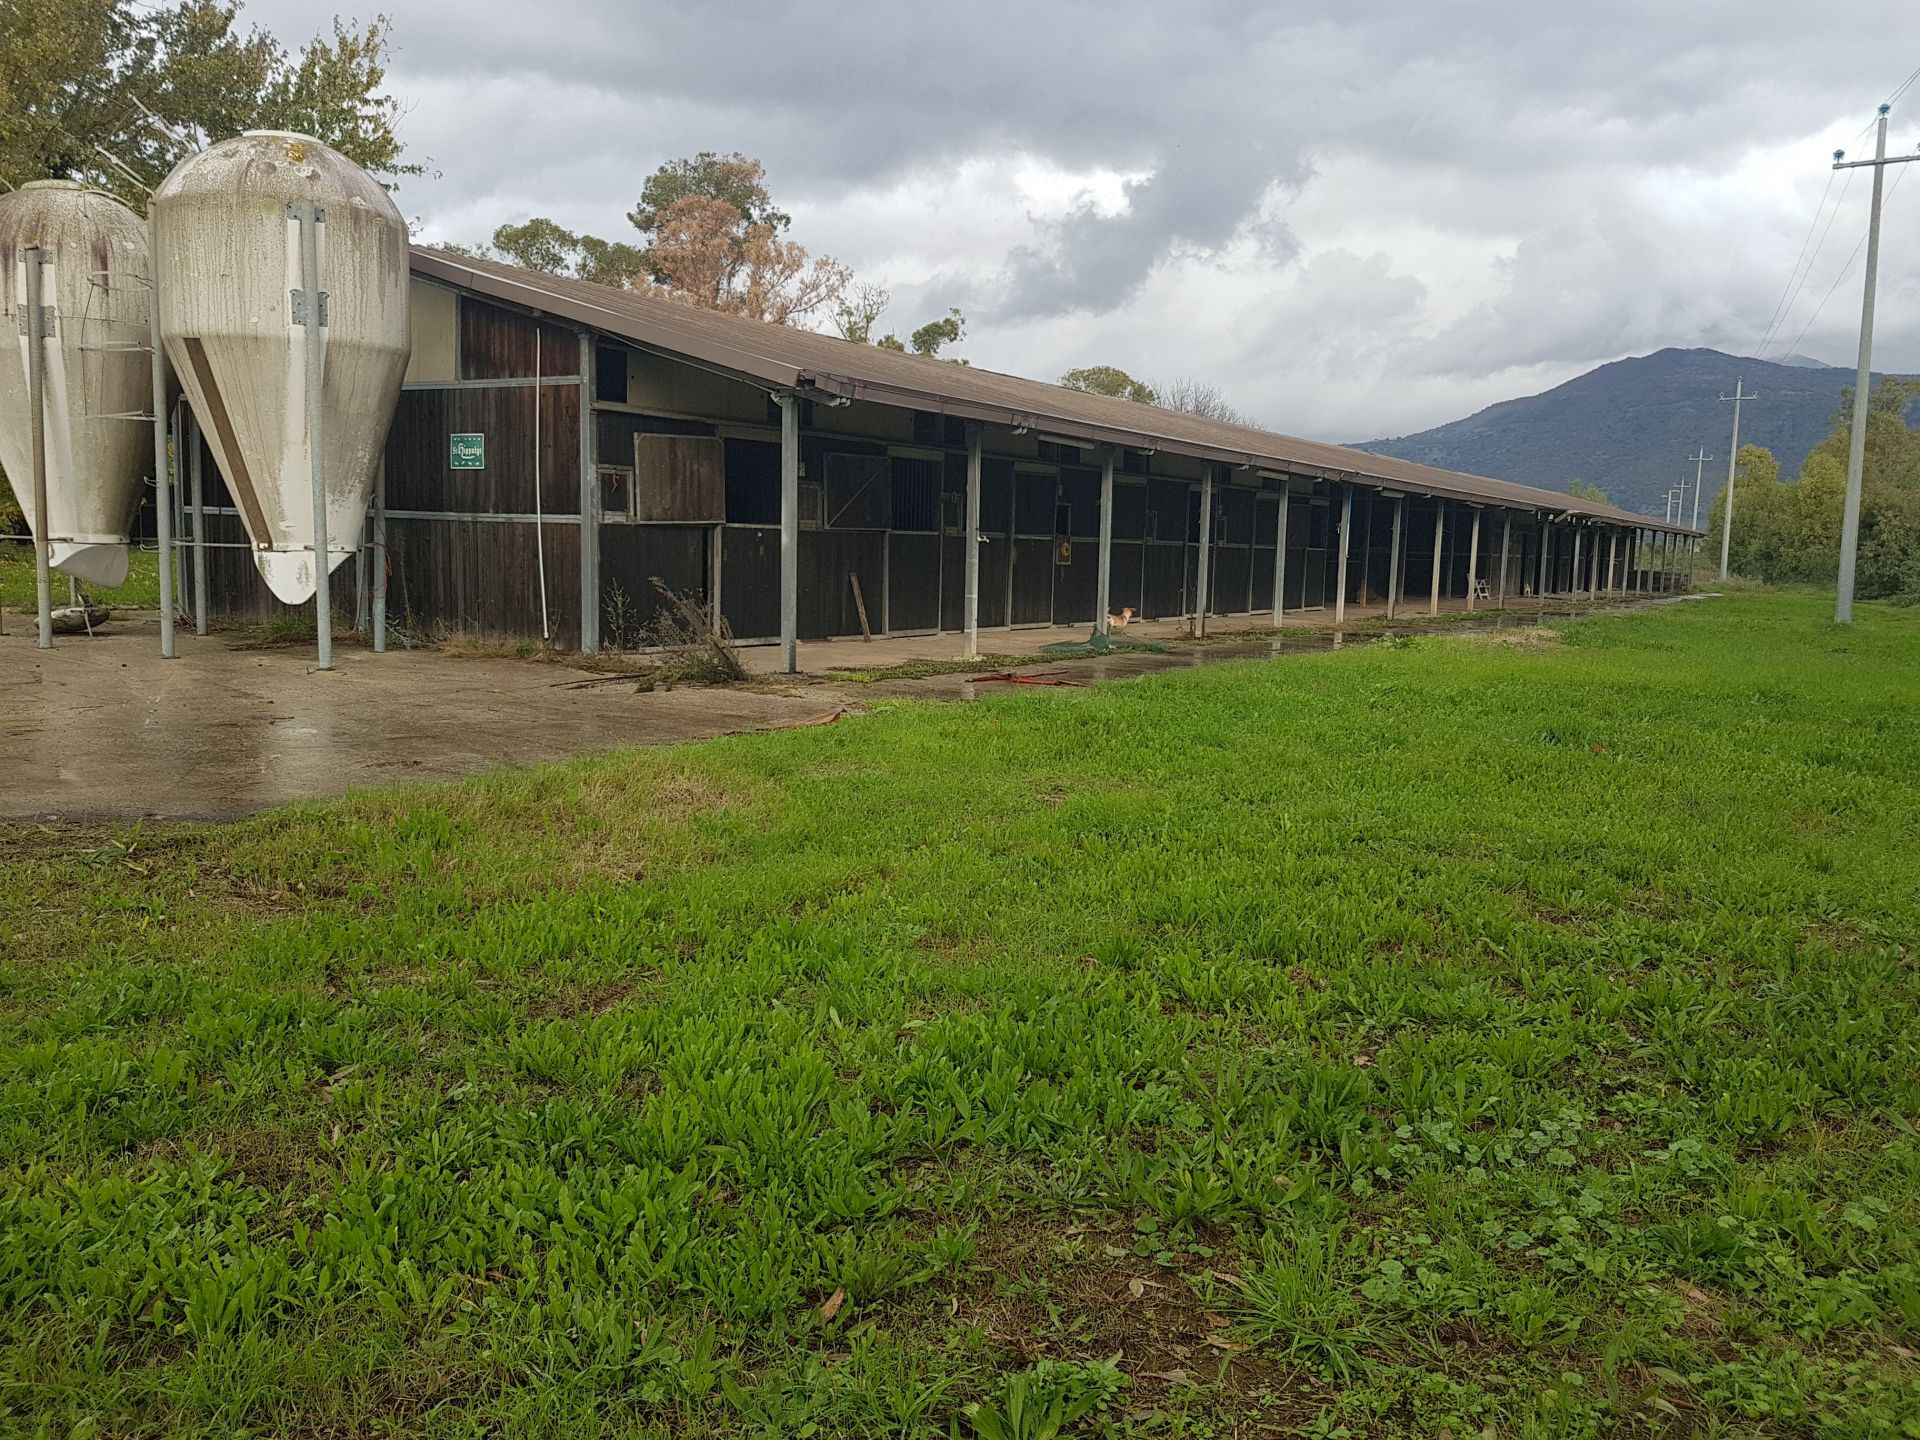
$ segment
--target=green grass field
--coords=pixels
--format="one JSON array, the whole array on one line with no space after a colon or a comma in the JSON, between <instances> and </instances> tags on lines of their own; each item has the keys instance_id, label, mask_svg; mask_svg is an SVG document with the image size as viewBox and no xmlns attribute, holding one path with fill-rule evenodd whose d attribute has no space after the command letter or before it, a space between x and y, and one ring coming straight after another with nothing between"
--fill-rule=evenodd
<instances>
[{"instance_id":1,"label":"green grass field","mask_svg":"<svg viewBox=\"0 0 1920 1440\"><path fill-rule=\"evenodd\" d=\"M1842 633L1818 596L1754 595L1568 624L1539 644L1445 636L945 707L893 704L833 725L299 807L230 827L0 831L0 1431L65 1435L979 1436L1876 1436L1920 1433L1920 613L1870 606Z\"/></svg>"},{"instance_id":2,"label":"green grass field","mask_svg":"<svg viewBox=\"0 0 1920 1440\"><path fill-rule=\"evenodd\" d=\"M153 551L136 549L130 557L128 581L116 588L86 587L86 594L93 602L136 609L158 609L159 600L157 556ZM21 611L32 614L36 609L35 570L32 545L12 539L0 541L0 604L10 612ZM57 607L70 603L68 576L55 570L51 578L53 604Z\"/></svg>"}]
</instances>

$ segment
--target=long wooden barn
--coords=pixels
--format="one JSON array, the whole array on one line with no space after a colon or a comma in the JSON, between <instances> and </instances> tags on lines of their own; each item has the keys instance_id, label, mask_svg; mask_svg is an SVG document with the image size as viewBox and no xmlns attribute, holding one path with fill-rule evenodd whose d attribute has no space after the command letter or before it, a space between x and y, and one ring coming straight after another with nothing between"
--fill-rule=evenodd
<instances>
[{"instance_id":1,"label":"long wooden barn","mask_svg":"<svg viewBox=\"0 0 1920 1440\"><path fill-rule=\"evenodd\" d=\"M356 562L335 573L336 612L364 614L376 567L384 565L386 615L407 634L541 640L587 650L631 644L655 613L654 578L717 609L740 641L785 643L863 633L906 635L1086 623L1123 608L1154 618L1293 612L1481 595L1486 601L1670 587L1695 532L1595 502L688 307L671 301L428 248L415 248L410 303L413 353L386 450L380 513ZM203 527L207 605L215 619L262 619L282 610L253 572L240 524L213 465L203 457L198 521Z\"/></svg>"}]
</instances>

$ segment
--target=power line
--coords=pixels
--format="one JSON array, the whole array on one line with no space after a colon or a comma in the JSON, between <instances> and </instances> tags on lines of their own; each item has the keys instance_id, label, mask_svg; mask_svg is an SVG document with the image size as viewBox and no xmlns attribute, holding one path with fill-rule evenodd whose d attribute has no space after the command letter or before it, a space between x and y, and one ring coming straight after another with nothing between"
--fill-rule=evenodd
<instances>
[{"instance_id":1,"label":"power line","mask_svg":"<svg viewBox=\"0 0 1920 1440\"><path fill-rule=\"evenodd\" d=\"M1793 353L1817 320L1825 305L1847 277L1866 243L1864 234L1854 248L1849 257L1795 340L1792 348L1786 353ZM1903 170L1895 179L1893 185L1887 190L1886 202L1890 202L1907 173Z\"/></svg>"},{"instance_id":2,"label":"power line","mask_svg":"<svg viewBox=\"0 0 1920 1440\"><path fill-rule=\"evenodd\" d=\"M1920 67L1916 67L1893 93L1883 102L1890 107L1899 100L1904 93L1920 78ZM1872 121L1867 128L1872 129Z\"/></svg>"},{"instance_id":3,"label":"power line","mask_svg":"<svg viewBox=\"0 0 1920 1440\"><path fill-rule=\"evenodd\" d=\"M1797 295L1796 277L1800 274L1801 262L1807 258L1808 246L1812 241L1827 199L1833 188L1834 172L1829 171L1828 179L1791 270L1780 299L1777 303L1756 353L1762 356L1792 296ZM1851 171L1846 178L1851 179Z\"/></svg>"},{"instance_id":4,"label":"power line","mask_svg":"<svg viewBox=\"0 0 1920 1440\"><path fill-rule=\"evenodd\" d=\"M1842 210L1853 178L1853 172L1849 171L1837 199L1803 272L1775 326L1786 324L1799 295L1810 279L1833 226ZM1768 340L1763 340L1759 358L1764 358ZM1769 340L1774 332L1770 331Z\"/></svg>"}]
</instances>

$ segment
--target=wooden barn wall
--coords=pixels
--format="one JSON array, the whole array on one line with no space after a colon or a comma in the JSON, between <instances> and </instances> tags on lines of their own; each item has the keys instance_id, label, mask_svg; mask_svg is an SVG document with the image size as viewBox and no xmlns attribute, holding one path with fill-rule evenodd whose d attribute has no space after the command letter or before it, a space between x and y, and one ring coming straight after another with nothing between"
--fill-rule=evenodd
<instances>
[{"instance_id":1,"label":"wooden barn wall","mask_svg":"<svg viewBox=\"0 0 1920 1440\"><path fill-rule=\"evenodd\" d=\"M547 376L577 376L579 372L579 337L573 328L545 322L463 295L459 306L460 378L470 380L530 377L537 373Z\"/></svg>"},{"instance_id":2,"label":"wooden barn wall","mask_svg":"<svg viewBox=\"0 0 1920 1440\"><path fill-rule=\"evenodd\" d=\"M544 559L547 611L554 645L572 649L579 641L579 529L573 522L537 527L530 522L454 519L390 519L388 523L388 611L391 623L428 639L457 633L492 639L541 639L541 566Z\"/></svg>"},{"instance_id":3,"label":"wooden barn wall","mask_svg":"<svg viewBox=\"0 0 1920 1440\"><path fill-rule=\"evenodd\" d=\"M569 384L498 388L412 390L403 392L386 447L388 509L463 513L577 515L579 498L579 385ZM449 438L459 432L485 435L485 468L454 470L450 463ZM540 409L539 464L536 476L534 410L537 395Z\"/></svg>"}]
</instances>

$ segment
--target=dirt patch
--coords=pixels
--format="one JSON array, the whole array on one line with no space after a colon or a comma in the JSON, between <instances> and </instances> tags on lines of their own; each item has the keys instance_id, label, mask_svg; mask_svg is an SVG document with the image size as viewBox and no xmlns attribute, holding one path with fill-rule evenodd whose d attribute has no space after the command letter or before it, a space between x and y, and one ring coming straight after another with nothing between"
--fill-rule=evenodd
<instances>
[{"instance_id":1,"label":"dirt patch","mask_svg":"<svg viewBox=\"0 0 1920 1440\"><path fill-rule=\"evenodd\" d=\"M954 1318L980 1324L990 1340L1013 1350L1027 1365L1039 1359L1112 1360L1132 1381L1124 1398L1129 1408L1153 1410L1179 1391L1201 1391L1211 1405L1241 1413L1250 1404L1260 1408L1259 1432L1289 1433L1310 1421L1334 1397L1310 1376L1276 1365L1229 1337L1230 1321L1202 1305L1184 1273L1132 1253L1133 1232L1121 1222L1094 1224L1064 1220L1056 1228L1037 1221L1008 1223L982 1234L977 1262L991 1276L962 1288L956 1299Z\"/></svg>"}]
</instances>

